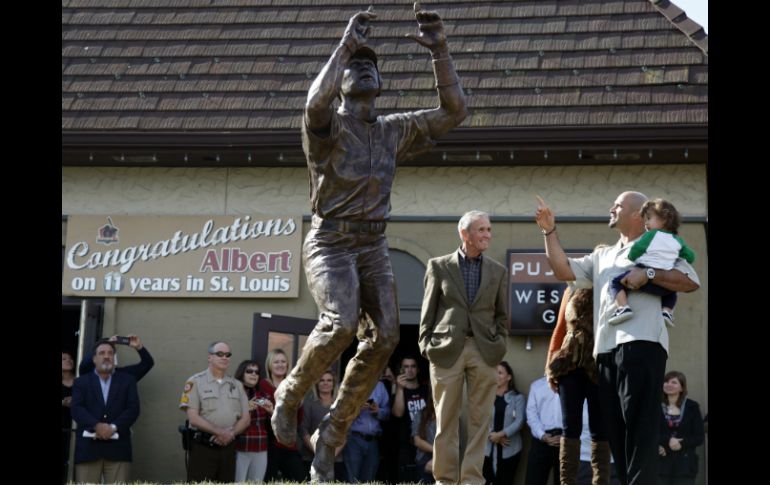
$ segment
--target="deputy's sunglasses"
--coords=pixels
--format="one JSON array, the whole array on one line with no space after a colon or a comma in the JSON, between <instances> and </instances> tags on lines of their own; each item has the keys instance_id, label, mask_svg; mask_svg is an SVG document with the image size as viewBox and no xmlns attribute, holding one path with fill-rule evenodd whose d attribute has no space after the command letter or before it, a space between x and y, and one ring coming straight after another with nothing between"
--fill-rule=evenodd
<instances>
[{"instance_id":1,"label":"deputy's sunglasses","mask_svg":"<svg viewBox=\"0 0 770 485\"><path fill-rule=\"evenodd\" d=\"M218 351L217 352L213 352L209 353L212 355L216 355L218 357L226 357L230 358L232 356L232 352L228 352Z\"/></svg>"}]
</instances>

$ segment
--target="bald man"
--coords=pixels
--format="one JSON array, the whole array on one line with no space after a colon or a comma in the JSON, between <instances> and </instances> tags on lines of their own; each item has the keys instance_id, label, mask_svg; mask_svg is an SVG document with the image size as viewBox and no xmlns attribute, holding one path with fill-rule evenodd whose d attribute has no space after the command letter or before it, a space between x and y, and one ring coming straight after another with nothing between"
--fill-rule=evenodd
<instances>
[{"instance_id":1,"label":"bald man","mask_svg":"<svg viewBox=\"0 0 770 485\"><path fill-rule=\"evenodd\" d=\"M637 289L652 280L657 285L676 292L690 292L699 288L699 279L693 268L680 257L672 270L636 268L628 258L630 247L645 231L641 208L647 198L644 194L629 191L620 194L610 209L609 227L617 230L621 236L615 245L596 248L591 254L581 258L567 258L557 236L554 214L540 196L535 220L543 232L547 257L557 279L572 282L578 287L594 289L594 354L598 365L600 406L608 424L610 445L616 465L618 477L622 484L637 485L656 483L659 459L657 452L657 425L660 413L660 398L668 351L668 333L660 309L660 296L635 291L629 293L629 302L635 309L634 316L621 326L612 326L607 322L617 308L608 287L615 276L630 270L622 282L629 290Z\"/></svg>"}]
</instances>

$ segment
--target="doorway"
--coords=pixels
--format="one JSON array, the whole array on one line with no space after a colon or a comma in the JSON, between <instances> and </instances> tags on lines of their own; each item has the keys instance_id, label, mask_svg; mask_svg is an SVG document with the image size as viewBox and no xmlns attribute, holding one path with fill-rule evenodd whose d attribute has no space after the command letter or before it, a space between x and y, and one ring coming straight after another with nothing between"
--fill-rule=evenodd
<instances>
[{"instance_id":1,"label":"doorway","mask_svg":"<svg viewBox=\"0 0 770 485\"><path fill-rule=\"evenodd\" d=\"M63 296L62 301L62 322L61 331L62 351L70 354L75 360L77 357L80 315L80 299L73 302L65 302Z\"/></svg>"},{"instance_id":2,"label":"doorway","mask_svg":"<svg viewBox=\"0 0 770 485\"><path fill-rule=\"evenodd\" d=\"M79 375L79 364L86 352L101 335L103 316L103 300L87 299L81 299L62 296L62 351L70 354L75 364L75 376ZM63 449L62 478L63 483L72 480L74 468L69 465L73 463L74 451L74 423L71 419L69 427L65 424L66 414L62 421L62 437ZM62 398L66 388L62 385Z\"/></svg>"}]
</instances>

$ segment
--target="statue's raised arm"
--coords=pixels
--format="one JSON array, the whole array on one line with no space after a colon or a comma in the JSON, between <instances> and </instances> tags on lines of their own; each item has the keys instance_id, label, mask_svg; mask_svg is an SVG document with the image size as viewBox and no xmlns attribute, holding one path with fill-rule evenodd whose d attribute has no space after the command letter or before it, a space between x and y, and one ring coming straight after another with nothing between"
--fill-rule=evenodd
<instances>
[{"instance_id":1,"label":"statue's raised arm","mask_svg":"<svg viewBox=\"0 0 770 485\"><path fill-rule=\"evenodd\" d=\"M415 17L418 23L419 35L411 33L405 35L430 50L435 78L435 85L438 91L440 104L439 108L429 111L428 120L431 134L434 138L446 133L461 123L467 116L466 104L459 78L454 67L453 61L450 55L443 23L437 12L422 10L419 2L414 2Z\"/></svg>"},{"instance_id":2,"label":"statue's raised arm","mask_svg":"<svg viewBox=\"0 0 770 485\"><path fill-rule=\"evenodd\" d=\"M360 12L351 17L339 45L335 49L330 58L310 87L305 110L306 122L309 128L318 134L323 136L324 132L328 132L332 114L332 104L340 91L342 82L343 73L354 53L360 48L366 45L368 35L371 29L370 20L377 17L370 5L369 10Z\"/></svg>"}]
</instances>

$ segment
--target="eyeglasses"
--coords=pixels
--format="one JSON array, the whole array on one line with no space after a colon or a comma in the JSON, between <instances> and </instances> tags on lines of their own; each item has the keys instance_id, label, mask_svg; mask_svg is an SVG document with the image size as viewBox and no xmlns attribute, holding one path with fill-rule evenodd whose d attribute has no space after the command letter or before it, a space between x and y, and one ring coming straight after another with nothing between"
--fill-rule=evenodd
<instances>
[{"instance_id":1,"label":"eyeglasses","mask_svg":"<svg viewBox=\"0 0 770 485\"><path fill-rule=\"evenodd\" d=\"M246 369L244 372L247 374L258 374L259 372L259 370L257 369Z\"/></svg>"},{"instance_id":2,"label":"eyeglasses","mask_svg":"<svg viewBox=\"0 0 770 485\"><path fill-rule=\"evenodd\" d=\"M225 357L229 358L232 356L232 352L228 352L219 351L215 352L211 352L210 355L215 355L218 357Z\"/></svg>"}]
</instances>

